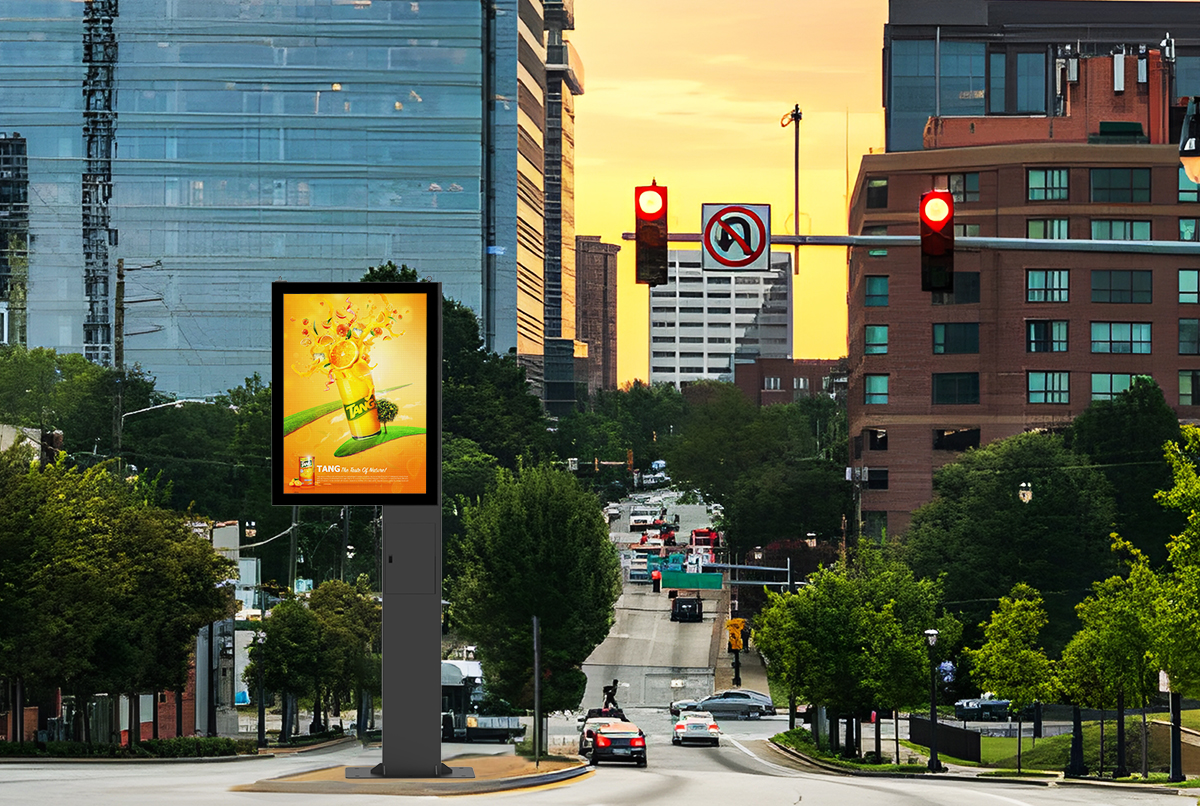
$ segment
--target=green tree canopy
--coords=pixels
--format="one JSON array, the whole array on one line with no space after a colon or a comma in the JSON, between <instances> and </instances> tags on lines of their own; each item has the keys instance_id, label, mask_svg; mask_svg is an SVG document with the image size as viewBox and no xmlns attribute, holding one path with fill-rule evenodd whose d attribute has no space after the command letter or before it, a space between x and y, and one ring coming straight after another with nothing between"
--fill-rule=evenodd
<instances>
[{"instance_id":1,"label":"green tree canopy","mask_svg":"<svg viewBox=\"0 0 1200 806\"><path fill-rule=\"evenodd\" d=\"M931 662L923 631L937 628L947 640L939 642L939 652L945 652L958 641L962 629L955 618L941 611L941 583L917 579L903 563L886 557L879 549L862 545L848 565L842 563L816 571L796 594L769 593L767 605L756 619L755 644L768 660L769 675L792 697L823 704L840 713L852 713L875 707L908 704L921 699Z\"/></svg>"},{"instance_id":2,"label":"green tree canopy","mask_svg":"<svg viewBox=\"0 0 1200 806\"><path fill-rule=\"evenodd\" d=\"M1095 580L1107 578L1116 567L1109 545L1115 509L1108 480L1082 456L1067 450L1059 436L1041 433L1025 433L964 453L958 460L937 470L934 477L934 499L917 510L902 542L906 558L919 576L944 575L947 606L962 611L964 623L972 626L984 620L997 600L1020 581L1046 592L1049 622L1045 636L1047 648L1056 656L1078 628L1074 608ZM1018 496L1022 483L1029 483L1033 496L1027 503ZM967 627L967 643L977 643L979 631Z\"/></svg>"},{"instance_id":3,"label":"green tree canopy","mask_svg":"<svg viewBox=\"0 0 1200 806\"><path fill-rule=\"evenodd\" d=\"M574 709L580 704L587 680L580 667L594 648L606 637L613 622L613 607L622 587L616 548L609 542L607 524L595 495L584 490L572 475L543 466L499 471L496 486L466 512L466 532L456 547L458 574L451 587L452 612L460 635L477 644L489 692L524 709L532 706L532 617L539 617L542 640L542 704L545 711Z\"/></svg>"},{"instance_id":4,"label":"green tree canopy","mask_svg":"<svg viewBox=\"0 0 1200 806\"><path fill-rule=\"evenodd\" d=\"M1157 492L1169 488L1172 480L1171 469L1163 454L1163 445L1181 443L1181 431L1176 414L1167 403L1157 383L1148 376L1136 376L1129 389L1108 400L1093 401L1073 422L1065 435L1067 446L1077 452L1086 454L1111 483L1116 503L1116 531L1148 557L1152 567L1161 566L1166 560L1168 539L1185 527L1185 515L1164 506L1155 498Z\"/></svg>"}]
</instances>

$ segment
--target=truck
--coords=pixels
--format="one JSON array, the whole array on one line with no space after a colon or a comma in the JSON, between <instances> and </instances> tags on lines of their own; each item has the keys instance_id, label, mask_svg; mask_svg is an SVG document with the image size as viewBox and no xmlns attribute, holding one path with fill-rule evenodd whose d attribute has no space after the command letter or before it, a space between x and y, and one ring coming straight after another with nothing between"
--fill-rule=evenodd
<instances>
[{"instance_id":1,"label":"truck","mask_svg":"<svg viewBox=\"0 0 1200 806\"><path fill-rule=\"evenodd\" d=\"M441 690L442 696L441 741L446 742L461 742L488 741L509 742L524 735L525 727L517 716L497 716L480 713L480 705L483 699L483 680L481 666L477 660L442 660L441 665Z\"/></svg>"},{"instance_id":2,"label":"truck","mask_svg":"<svg viewBox=\"0 0 1200 806\"><path fill-rule=\"evenodd\" d=\"M706 527L692 530L689 545L696 548L719 549L721 542L720 533L710 527Z\"/></svg>"},{"instance_id":3,"label":"truck","mask_svg":"<svg viewBox=\"0 0 1200 806\"><path fill-rule=\"evenodd\" d=\"M629 521L629 527L630 531L643 531L651 526L661 511L660 507L646 505L634 504L631 510Z\"/></svg>"}]
</instances>

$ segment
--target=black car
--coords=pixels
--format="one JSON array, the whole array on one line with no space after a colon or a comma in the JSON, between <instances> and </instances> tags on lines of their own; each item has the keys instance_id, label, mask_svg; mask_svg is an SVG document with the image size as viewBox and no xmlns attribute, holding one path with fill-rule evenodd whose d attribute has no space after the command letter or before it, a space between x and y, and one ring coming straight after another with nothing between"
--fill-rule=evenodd
<instances>
[{"instance_id":1,"label":"black car","mask_svg":"<svg viewBox=\"0 0 1200 806\"><path fill-rule=\"evenodd\" d=\"M645 734L635 725L628 722L616 722L598 726L593 730L587 730L587 736L591 741L590 763L597 766L600 761L633 761L640 767L645 767L647 763Z\"/></svg>"},{"instance_id":2,"label":"black car","mask_svg":"<svg viewBox=\"0 0 1200 806\"><path fill-rule=\"evenodd\" d=\"M680 622L703 622L703 607L701 597L686 597L678 596L672 600L670 620Z\"/></svg>"}]
</instances>

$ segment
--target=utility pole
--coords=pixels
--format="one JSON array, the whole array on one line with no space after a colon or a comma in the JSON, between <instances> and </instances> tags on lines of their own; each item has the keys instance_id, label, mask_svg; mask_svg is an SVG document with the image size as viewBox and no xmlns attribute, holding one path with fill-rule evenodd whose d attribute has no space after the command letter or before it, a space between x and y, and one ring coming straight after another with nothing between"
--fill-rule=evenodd
<instances>
[{"instance_id":1,"label":"utility pole","mask_svg":"<svg viewBox=\"0 0 1200 806\"><path fill-rule=\"evenodd\" d=\"M299 506L292 506L292 523L289 532L290 543L289 564L289 587L292 592L295 592L297 568L297 545L299 517Z\"/></svg>"}]
</instances>

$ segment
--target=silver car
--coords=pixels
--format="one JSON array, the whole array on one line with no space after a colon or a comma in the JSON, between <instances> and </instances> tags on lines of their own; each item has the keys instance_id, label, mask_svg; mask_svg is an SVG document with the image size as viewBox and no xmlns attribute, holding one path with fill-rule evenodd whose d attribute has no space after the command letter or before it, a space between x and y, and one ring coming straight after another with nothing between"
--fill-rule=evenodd
<instances>
[{"instance_id":1,"label":"silver car","mask_svg":"<svg viewBox=\"0 0 1200 806\"><path fill-rule=\"evenodd\" d=\"M672 715L693 711L707 711L718 717L722 716L749 719L755 719L765 715L775 715L776 709L770 697L760 692L746 689L732 689L718 692L699 700L681 700L671 704Z\"/></svg>"}]
</instances>

